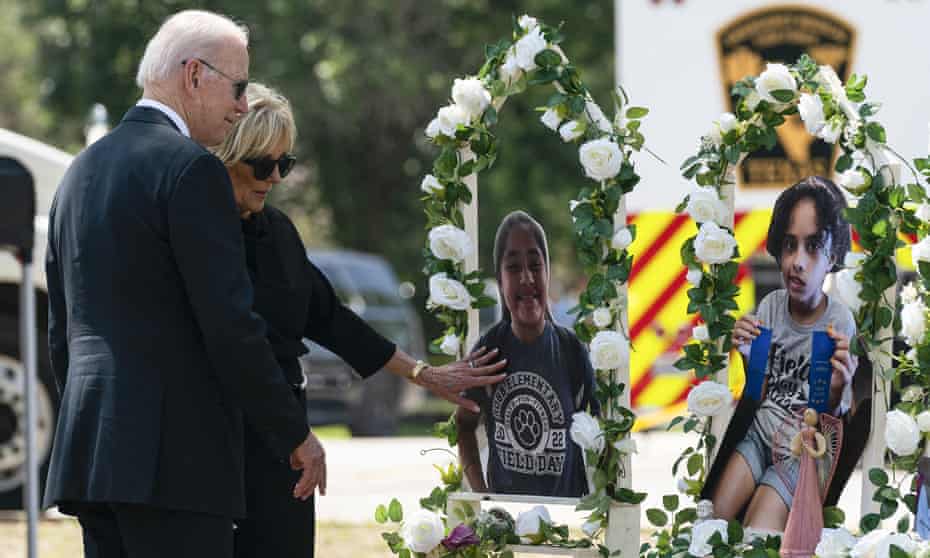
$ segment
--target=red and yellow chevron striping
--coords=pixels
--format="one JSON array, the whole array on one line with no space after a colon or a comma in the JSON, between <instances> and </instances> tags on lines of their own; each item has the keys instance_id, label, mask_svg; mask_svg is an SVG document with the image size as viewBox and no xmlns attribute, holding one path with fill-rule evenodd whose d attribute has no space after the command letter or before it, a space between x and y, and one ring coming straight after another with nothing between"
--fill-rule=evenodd
<instances>
[{"instance_id":1,"label":"red and yellow chevron striping","mask_svg":"<svg viewBox=\"0 0 930 558\"><path fill-rule=\"evenodd\" d=\"M673 364L680 356L681 347L689 340L692 328L697 322L696 318L687 314L687 291L690 287L685 278L687 271L680 261L680 247L686 239L695 234L695 224L689 217L666 212L643 212L629 218L637 226L637 237L631 248L635 258L629 286L629 318L631 339L634 350L631 354L631 398L639 416L636 429L647 428L666 421L680 413L682 405L693 382L690 373L675 370ZM759 210L736 215L734 231L740 248L741 262L764 247L771 210ZM737 301L742 312L754 307L754 286L746 265L742 264L737 278L741 291ZM731 388L741 389L742 375L739 359L734 359L735 366L731 374Z\"/></svg>"}]
</instances>

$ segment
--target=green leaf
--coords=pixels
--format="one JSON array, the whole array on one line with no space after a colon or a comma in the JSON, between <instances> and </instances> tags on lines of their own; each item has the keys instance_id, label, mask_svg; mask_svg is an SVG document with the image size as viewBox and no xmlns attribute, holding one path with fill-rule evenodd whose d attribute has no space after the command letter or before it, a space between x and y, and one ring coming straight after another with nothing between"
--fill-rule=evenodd
<instances>
[{"instance_id":1,"label":"green leaf","mask_svg":"<svg viewBox=\"0 0 930 558\"><path fill-rule=\"evenodd\" d=\"M873 468L869 471L868 478L874 485L879 487L887 485L889 480L887 473L883 469L877 468Z\"/></svg>"},{"instance_id":2,"label":"green leaf","mask_svg":"<svg viewBox=\"0 0 930 558\"><path fill-rule=\"evenodd\" d=\"M876 122L869 122L866 126L866 132L869 137L876 142L885 143L887 138L886 137L886 133L884 127L880 124Z\"/></svg>"},{"instance_id":3,"label":"green leaf","mask_svg":"<svg viewBox=\"0 0 930 558\"><path fill-rule=\"evenodd\" d=\"M881 519L888 519L894 514L898 507L897 501L886 500L881 503L879 515L880 515Z\"/></svg>"},{"instance_id":4,"label":"green leaf","mask_svg":"<svg viewBox=\"0 0 930 558\"><path fill-rule=\"evenodd\" d=\"M375 521L380 524L385 524L388 520L388 515L386 507L382 504L379 504L376 509L375 514Z\"/></svg>"},{"instance_id":5,"label":"green leaf","mask_svg":"<svg viewBox=\"0 0 930 558\"><path fill-rule=\"evenodd\" d=\"M845 153L837 159L835 168L837 172L841 173L851 168L853 164L853 159L849 154Z\"/></svg>"},{"instance_id":6,"label":"green leaf","mask_svg":"<svg viewBox=\"0 0 930 558\"><path fill-rule=\"evenodd\" d=\"M732 545L737 543L742 542L744 534L743 529L739 522L735 520L732 520L728 522L727 530L728 538L727 544Z\"/></svg>"},{"instance_id":7,"label":"green leaf","mask_svg":"<svg viewBox=\"0 0 930 558\"><path fill-rule=\"evenodd\" d=\"M687 465L687 469L690 476L696 475L700 470L703 464L703 456L699 453L695 453L688 458Z\"/></svg>"},{"instance_id":8,"label":"green leaf","mask_svg":"<svg viewBox=\"0 0 930 558\"><path fill-rule=\"evenodd\" d=\"M403 520L403 516L402 507L399 501L395 498L390 501L388 508L388 516L392 522L400 522Z\"/></svg>"},{"instance_id":9,"label":"green leaf","mask_svg":"<svg viewBox=\"0 0 930 558\"><path fill-rule=\"evenodd\" d=\"M536 64L544 68L554 67L560 65L562 62L561 56L551 49L547 49L540 52L536 55L535 60Z\"/></svg>"},{"instance_id":10,"label":"green leaf","mask_svg":"<svg viewBox=\"0 0 930 558\"><path fill-rule=\"evenodd\" d=\"M871 513L862 517L860 521L860 529L863 533L863 534L871 531L877 528L880 522L880 518L878 514Z\"/></svg>"},{"instance_id":11,"label":"green leaf","mask_svg":"<svg viewBox=\"0 0 930 558\"><path fill-rule=\"evenodd\" d=\"M781 90L774 90L770 92L773 97L780 102L785 103L791 102L795 96L795 92L790 90L783 89Z\"/></svg>"},{"instance_id":12,"label":"green leaf","mask_svg":"<svg viewBox=\"0 0 930 558\"><path fill-rule=\"evenodd\" d=\"M839 508L835 506L828 506L823 509L823 514L824 526L831 528L842 526L845 521L845 513Z\"/></svg>"},{"instance_id":13,"label":"green leaf","mask_svg":"<svg viewBox=\"0 0 930 558\"><path fill-rule=\"evenodd\" d=\"M905 533L909 530L910 524L909 518L906 516L900 518L897 524L897 529L899 533Z\"/></svg>"},{"instance_id":14,"label":"green leaf","mask_svg":"<svg viewBox=\"0 0 930 558\"><path fill-rule=\"evenodd\" d=\"M906 552L896 545L892 543L889 547L889 558L910 558L911 555Z\"/></svg>"},{"instance_id":15,"label":"green leaf","mask_svg":"<svg viewBox=\"0 0 930 558\"><path fill-rule=\"evenodd\" d=\"M626 117L630 119L640 119L644 117L649 113L649 109L644 107L638 107L634 106L627 109L626 113Z\"/></svg>"},{"instance_id":16,"label":"green leaf","mask_svg":"<svg viewBox=\"0 0 930 558\"><path fill-rule=\"evenodd\" d=\"M663 497L663 506L667 511L672 512L678 508L679 504L679 497L676 495L667 495Z\"/></svg>"},{"instance_id":17,"label":"green leaf","mask_svg":"<svg viewBox=\"0 0 930 558\"><path fill-rule=\"evenodd\" d=\"M647 518L651 523L657 527L662 527L666 525L668 521L668 517L666 513L662 510L657 508L650 508L646 510Z\"/></svg>"}]
</instances>

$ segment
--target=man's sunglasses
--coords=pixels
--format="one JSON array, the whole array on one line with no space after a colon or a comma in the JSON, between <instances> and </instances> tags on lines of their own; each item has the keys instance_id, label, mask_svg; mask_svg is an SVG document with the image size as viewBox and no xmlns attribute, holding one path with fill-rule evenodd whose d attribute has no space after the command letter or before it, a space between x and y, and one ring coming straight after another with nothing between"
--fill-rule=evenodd
<instances>
[{"instance_id":1,"label":"man's sunglasses","mask_svg":"<svg viewBox=\"0 0 930 558\"><path fill-rule=\"evenodd\" d=\"M257 180L265 180L269 178L277 167L281 178L286 177L296 164L296 156L285 152L279 159L273 159L267 156L261 158L243 159L243 162L247 164L253 168L254 175Z\"/></svg>"},{"instance_id":2,"label":"man's sunglasses","mask_svg":"<svg viewBox=\"0 0 930 558\"><path fill-rule=\"evenodd\" d=\"M193 59L199 62L222 77L227 79L232 82L234 99L238 101L244 94L249 83L249 79L238 80L226 74L205 60L199 57ZM189 62L189 59L185 59L181 61L182 66Z\"/></svg>"}]
</instances>

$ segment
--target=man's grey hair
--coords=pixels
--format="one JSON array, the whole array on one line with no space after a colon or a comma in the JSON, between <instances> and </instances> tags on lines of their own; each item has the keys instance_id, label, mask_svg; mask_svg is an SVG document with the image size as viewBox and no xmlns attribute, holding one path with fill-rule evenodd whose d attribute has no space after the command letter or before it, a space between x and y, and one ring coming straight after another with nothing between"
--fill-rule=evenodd
<instances>
[{"instance_id":1,"label":"man's grey hair","mask_svg":"<svg viewBox=\"0 0 930 558\"><path fill-rule=\"evenodd\" d=\"M136 83L142 88L163 82L180 69L183 60L194 58L207 58L222 42L231 38L240 40L244 45L248 46L248 32L247 28L222 15L206 11L196 10L185 10L172 15L166 20L148 43L138 68Z\"/></svg>"}]
</instances>

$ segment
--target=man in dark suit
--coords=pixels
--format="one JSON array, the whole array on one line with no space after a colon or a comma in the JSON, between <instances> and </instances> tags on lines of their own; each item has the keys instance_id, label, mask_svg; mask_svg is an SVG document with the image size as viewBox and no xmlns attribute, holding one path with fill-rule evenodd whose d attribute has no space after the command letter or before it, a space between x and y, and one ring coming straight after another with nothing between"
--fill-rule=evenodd
<instances>
[{"instance_id":1,"label":"man in dark suit","mask_svg":"<svg viewBox=\"0 0 930 558\"><path fill-rule=\"evenodd\" d=\"M247 33L227 18L206 12L186 11L170 17L148 44L137 75L144 97L112 132L79 154L61 182L51 210L47 264L51 361L61 395L61 407L44 502L76 515L83 528L86 557L231 556L232 518L245 515L242 469L241 411L245 412L279 457L304 470L293 495L305 499L323 484L323 450L309 434L304 414L265 340L264 323L251 312L252 292L245 264L238 216L226 168L202 146L218 144L247 107L244 91L248 76Z\"/></svg>"}]
</instances>

